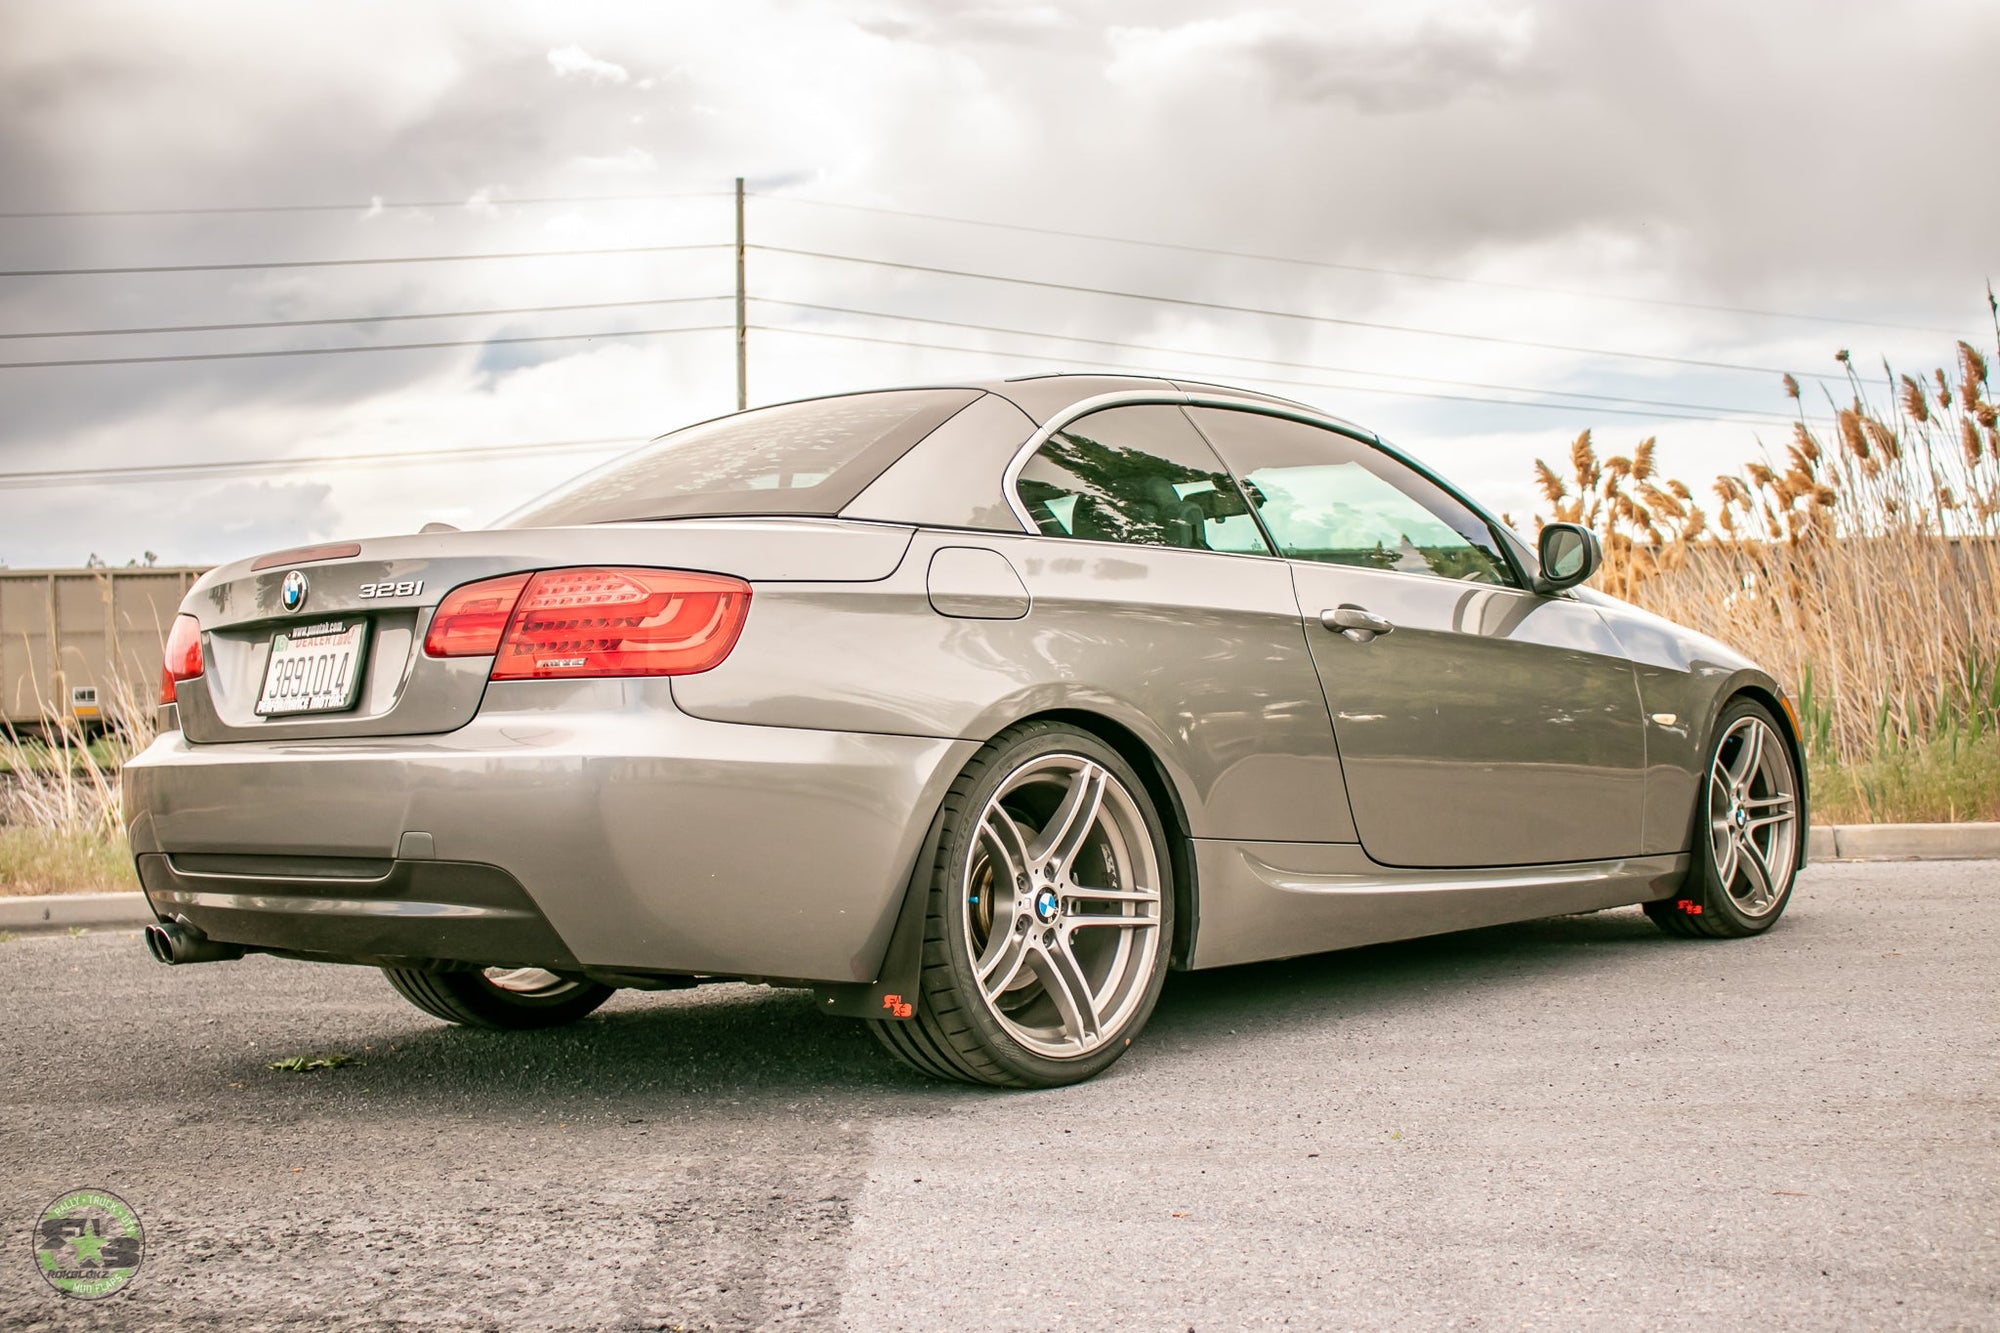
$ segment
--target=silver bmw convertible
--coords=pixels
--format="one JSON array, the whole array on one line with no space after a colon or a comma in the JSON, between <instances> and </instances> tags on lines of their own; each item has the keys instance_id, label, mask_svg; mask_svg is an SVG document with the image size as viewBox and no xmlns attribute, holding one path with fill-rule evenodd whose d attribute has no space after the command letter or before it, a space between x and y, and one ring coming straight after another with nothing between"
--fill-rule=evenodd
<instances>
[{"instance_id":1,"label":"silver bmw convertible","mask_svg":"<svg viewBox=\"0 0 2000 1333\"><path fill-rule=\"evenodd\" d=\"M188 964L262 954L377 967L418 1008L449 1022L515 1029L576 1021L620 988L668 989L733 978L811 989L824 1013L864 1019L891 1053L936 1077L1020 1088L1077 1082L1116 1061L1146 1024L1168 974L1635 903L1676 935L1740 938L1774 925L1805 857L1806 795L1797 722L1778 682L1727 647L1583 587L1602 557L1587 530L1550 524L1533 548L1436 474L1354 424L1251 391L1145 377L1047 376L817 398L738 413L675 431L478 531L439 530L281 551L218 568L192 588L170 633L159 739L125 768L126 819L161 961Z\"/></svg>"}]
</instances>

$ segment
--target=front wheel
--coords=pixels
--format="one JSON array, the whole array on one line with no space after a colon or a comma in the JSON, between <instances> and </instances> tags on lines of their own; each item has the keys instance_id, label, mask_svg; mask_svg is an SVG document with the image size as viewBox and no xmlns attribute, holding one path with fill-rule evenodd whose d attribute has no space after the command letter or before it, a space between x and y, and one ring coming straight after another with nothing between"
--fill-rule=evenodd
<instances>
[{"instance_id":1,"label":"front wheel","mask_svg":"<svg viewBox=\"0 0 2000 1333\"><path fill-rule=\"evenodd\" d=\"M1725 709L1717 724L1697 817L1695 865L1680 896L1644 905L1653 922L1672 933L1696 937L1739 938L1767 931L1784 911L1793 888L1804 831L1800 823L1800 782L1794 759L1771 713L1756 702L1741 698Z\"/></svg>"},{"instance_id":2,"label":"front wheel","mask_svg":"<svg viewBox=\"0 0 2000 1333\"><path fill-rule=\"evenodd\" d=\"M974 758L949 791L928 895L920 988L912 1019L870 1021L878 1039L902 1060L936 1077L1008 1087L1049 1087L1087 1080L1117 1059L1146 1024L1163 985L1172 934L1171 862L1161 820L1132 766L1095 736L1068 725L1034 721L1004 731Z\"/></svg>"},{"instance_id":3,"label":"front wheel","mask_svg":"<svg viewBox=\"0 0 2000 1333\"><path fill-rule=\"evenodd\" d=\"M393 988L416 1007L433 1016L455 1024L505 1030L522 1030L562 1025L581 1019L604 1003L615 989L592 981L564 977L539 968L496 968L443 971L384 967L382 971Z\"/></svg>"}]
</instances>

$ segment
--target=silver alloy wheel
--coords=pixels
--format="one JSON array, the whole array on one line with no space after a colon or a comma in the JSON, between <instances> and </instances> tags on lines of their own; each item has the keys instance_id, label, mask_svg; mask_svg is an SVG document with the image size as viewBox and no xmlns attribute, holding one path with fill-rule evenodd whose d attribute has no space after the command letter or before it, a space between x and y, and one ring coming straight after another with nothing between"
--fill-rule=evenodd
<instances>
[{"instance_id":1,"label":"silver alloy wheel","mask_svg":"<svg viewBox=\"0 0 2000 1333\"><path fill-rule=\"evenodd\" d=\"M1709 777L1708 800L1711 846L1717 878L1740 912L1752 919L1766 916L1778 906L1791 879L1796 855L1797 783L1782 740L1757 716L1744 716L1733 723L1720 739Z\"/></svg>"},{"instance_id":2,"label":"silver alloy wheel","mask_svg":"<svg viewBox=\"0 0 2000 1333\"><path fill-rule=\"evenodd\" d=\"M539 998L556 996L574 988L578 983L563 978L544 969L532 967L514 968L493 967L484 970L485 979L499 990Z\"/></svg>"},{"instance_id":3,"label":"silver alloy wheel","mask_svg":"<svg viewBox=\"0 0 2000 1333\"><path fill-rule=\"evenodd\" d=\"M1053 1058L1075 1058L1097 1050L1119 1033L1146 996L1160 946L1162 873L1151 832L1138 803L1117 776L1081 754L1041 755L1018 768L1001 783L980 814L964 883L966 944L981 997L1007 1034L1032 1052Z\"/></svg>"}]
</instances>

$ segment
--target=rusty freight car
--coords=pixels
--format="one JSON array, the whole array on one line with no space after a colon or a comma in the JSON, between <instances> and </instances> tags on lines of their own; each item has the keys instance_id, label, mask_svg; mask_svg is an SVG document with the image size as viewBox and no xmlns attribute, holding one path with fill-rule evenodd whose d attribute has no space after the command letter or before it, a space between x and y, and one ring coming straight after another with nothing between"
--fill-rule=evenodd
<instances>
[{"instance_id":1,"label":"rusty freight car","mask_svg":"<svg viewBox=\"0 0 2000 1333\"><path fill-rule=\"evenodd\" d=\"M162 667L164 638L184 594L204 570L184 566L39 570L0 569L0 726L37 729L53 718L91 730L101 725L120 696L151 703Z\"/></svg>"}]
</instances>

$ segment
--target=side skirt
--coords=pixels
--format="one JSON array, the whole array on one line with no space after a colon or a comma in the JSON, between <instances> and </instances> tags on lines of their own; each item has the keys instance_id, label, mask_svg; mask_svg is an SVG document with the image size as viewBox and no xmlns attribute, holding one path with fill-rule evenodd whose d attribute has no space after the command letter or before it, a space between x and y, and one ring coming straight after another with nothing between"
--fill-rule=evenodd
<instances>
[{"instance_id":1,"label":"side skirt","mask_svg":"<svg viewBox=\"0 0 2000 1333\"><path fill-rule=\"evenodd\" d=\"M1593 911L1663 898L1678 890L1692 863L1687 853L1490 870L1404 869L1378 865L1356 844L1237 842L1198 839L1193 842L1201 889L1199 930L1191 967L1197 969L1288 957L1550 916Z\"/></svg>"}]
</instances>

